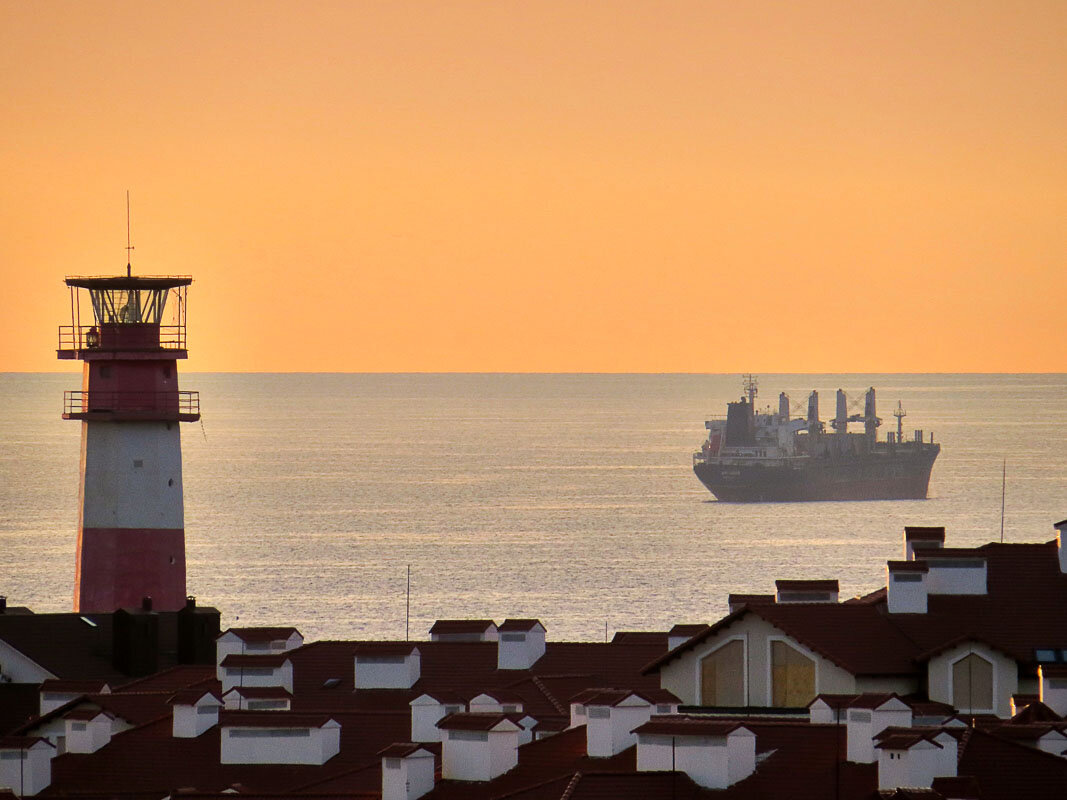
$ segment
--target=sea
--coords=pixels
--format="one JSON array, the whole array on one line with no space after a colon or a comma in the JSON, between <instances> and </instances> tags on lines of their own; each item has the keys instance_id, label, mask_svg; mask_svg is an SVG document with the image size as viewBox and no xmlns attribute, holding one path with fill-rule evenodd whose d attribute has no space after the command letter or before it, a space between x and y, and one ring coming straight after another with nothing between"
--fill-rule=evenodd
<instances>
[{"instance_id":1,"label":"sea","mask_svg":"<svg viewBox=\"0 0 1067 800\"><path fill-rule=\"evenodd\" d=\"M843 600L884 586L886 560L901 557L904 525L944 525L950 546L1051 540L1054 523L1067 517L1067 374L760 374L758 406L774 405L785 390L801 415L809 391L818 389L827 419L838 387L857 403L868 386L876 386L883 433L896 427L890 412L903 402L906 431L919 428L942 444L926 500L743 504L717 503L692 473L692 456L704 439L704 420L725 414L725 403L742 395L741 376L712 374L219 374L182 374L182 388L200 391L202 422L182 425L188 588L200 604L220 608L223 625L294 625L309 639L424 637L435 619L533 617L543 621L552 640L600 641L620 631L665 630L677 623L713 622L726 613L728 593L771 593L777 578L838 578ZM71 610L78 504L79 423L61 420L63 389L80 388L80 374L0 374L0 595L41 613Z\"/></svg>"}]
</instances>

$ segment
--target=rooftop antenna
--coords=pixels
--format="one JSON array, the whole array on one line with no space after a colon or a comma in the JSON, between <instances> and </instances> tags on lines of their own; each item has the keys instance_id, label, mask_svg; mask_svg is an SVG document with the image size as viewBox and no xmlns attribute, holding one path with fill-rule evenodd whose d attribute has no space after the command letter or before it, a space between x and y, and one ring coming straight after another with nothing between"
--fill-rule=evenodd
<instances>
[{"instance_id":1,"label":"rooftop antenna","mask_svg":"<svg viewBox=\"0 0 1067 800\"><path fill-rule=\"evenodd\" d=\"M127 277L131 277L132 273L131 260L131 253L135 248L131 245L130 226L130 193L128 189L126 192L127 228L127 244L126 248L127 252Z\"/></svg>"},{"instance_id":2,"label":"rooftop antenna","mask_svg":"<svg viewBox=\"0 0 1067 800\"><path fill-rule=\"evenodd\" d=\"M1004 544L1004 532L1005 510L1006 484L1006 459L1004 459L1002 463L1002 498L1001 509L1000 532L1000 542Z\"/></svg>"},{"instance_id":3,"label":"rooftop antenna","mask_svg":"<svg viewBox=\"0 0 1067 800\"><path fill-rule=\"evenodd\" d=\"M410 603L411 581L411 567L409 563L407 566L407 579L406 602L405 640L406 641L410 641Z\"/></svg>"}]
</instances>

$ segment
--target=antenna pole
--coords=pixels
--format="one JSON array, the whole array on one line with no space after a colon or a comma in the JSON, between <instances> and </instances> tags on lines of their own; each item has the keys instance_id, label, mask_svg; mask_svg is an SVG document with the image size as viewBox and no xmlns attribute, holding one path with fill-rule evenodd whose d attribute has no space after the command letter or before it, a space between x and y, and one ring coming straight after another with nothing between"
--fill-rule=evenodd
<instances>
[{"instance_id":1,"label":"antenna pole","mask_svg":"<svg viewBox=\"0 0 1067 800\"><path fill-rule=\"evenodd\" d=\"M1006 459L1004 459L1002 463L1002 498L1001 509L1000 532L1000 539L1001 543L1004 543L1004 530L1005 508L1006 486Z\"/></svg>"},{"instance_id":2,"label":"antenna pole","mask_svg":"<svg viewBox=\"0 0 1067 800\"><path fill-rule=\"evenodd\" d=\"M128 261L127 266L127 277L131 277L132 272L131 261L131 252L134 248L131 246L130 223L130 195L129 190L126 191L127 221L127 244L126 248Z\"/></svg>"},{"instance_id":3,"label":"antenna pole","mask_svg":"<svg viewBox=\"0 0 1067 800\"><path fill-rule=\"evenodd\" d=\"M406 615L405 630L405 641L410 641L410 606L411 578L411 569L410 564L407 567Z\"/></svg>"}]
</instances>

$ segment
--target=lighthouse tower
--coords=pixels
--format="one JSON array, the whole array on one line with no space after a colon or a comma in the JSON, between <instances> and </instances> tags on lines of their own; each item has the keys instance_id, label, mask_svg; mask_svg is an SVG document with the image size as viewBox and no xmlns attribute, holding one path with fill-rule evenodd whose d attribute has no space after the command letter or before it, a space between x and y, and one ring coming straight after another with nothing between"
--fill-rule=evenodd
<instances>
[{"instance_id":1,"label":"lighthouse tower","mask_svg":"<svg viewBox=\"0 0 1067 800\"><path fill-rule=\"evenodd\" d=\"M181 453L179 423L199 420L199 393L178 390L177 360L187 358L185 317L188 286L193 282L189 276L148 277L127 275L116 277L67 277L71 298L71 325L59 327L58 358L84 361L82 389L65 392L63 418L82 421L78 537L73 610L80 612L109 612L122 607L138 606L149 596L157 610L177 610L185 604L186 586Z\"/></svg>"}]
</instances>

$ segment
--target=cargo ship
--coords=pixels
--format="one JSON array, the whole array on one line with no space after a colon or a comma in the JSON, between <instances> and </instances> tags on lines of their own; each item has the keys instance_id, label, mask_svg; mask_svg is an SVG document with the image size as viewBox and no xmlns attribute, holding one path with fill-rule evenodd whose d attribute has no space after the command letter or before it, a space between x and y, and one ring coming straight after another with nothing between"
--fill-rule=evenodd
<instances>
[{"instance_id":1,"label":"cargo ship","mask_svg":"<svg viewBox=\"0 0 1067 800\"><path fill-rule=\"evenodd\" d=\"M899 401L894 413L898 428L879 440L878 430L883 421L876 415L875 388L869 388L864 396L862 413L849 414L849 403L845 391L837 390L835 415L828 431L819 418L819 399L816 390L809 394L806 417L790 417L790 398L784 392L780 394L777 414L769 407L765 413L756 411L757 381L751 374L744 379L744 397L728 404L726 417L705 421L708 436L700 451L693 454L694 473L718 500L728 502L773 502L845 500L926 499L931 470L940 450L931 433L927 441L922 430L914 430L910 439L905 438L902 419L907 415ZM863 424L862 432L849 432L848 425Z\"/></svg>"}]
</instances>

